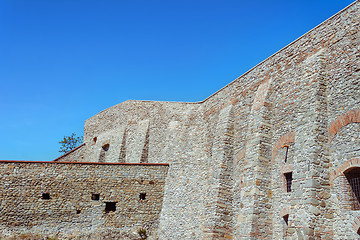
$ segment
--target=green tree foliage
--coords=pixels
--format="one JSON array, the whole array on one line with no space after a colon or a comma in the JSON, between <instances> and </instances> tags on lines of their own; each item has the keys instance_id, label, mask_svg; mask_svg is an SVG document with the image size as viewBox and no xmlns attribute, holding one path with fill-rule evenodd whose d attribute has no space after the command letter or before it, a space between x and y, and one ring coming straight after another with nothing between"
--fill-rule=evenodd
<instances>
[{"instance_id":1,"label":"green tree foliage","mask_svg":"<svg viewBox=\"0 0 360 240\"><path fill-rule=\"evenodd\" d=\"M61 152L65 153L72 150L73 149L77 147L82 143L83 139L83 137L77 137L75 133L73 133L69 136L64 136L63 140L62 140L59 142L61 146L59 152Z\"/></svg>"}]
</instances>

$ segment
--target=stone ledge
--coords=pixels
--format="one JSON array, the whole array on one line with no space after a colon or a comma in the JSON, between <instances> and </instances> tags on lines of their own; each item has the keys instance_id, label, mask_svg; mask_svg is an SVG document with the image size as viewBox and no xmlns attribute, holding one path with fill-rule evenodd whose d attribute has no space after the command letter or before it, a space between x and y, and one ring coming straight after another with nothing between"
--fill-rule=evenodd
<instances>
[{"instance_id":1,"label":"stone ledge","mask_svg":"<svg viewBox=\"0 0 360 240\"><path fill-rule=\"evenodd\" d=\"M0 163L33 163L52 164L71 164L90 165L134 165L153 166L169 166L169 163L123 163L103 162L66 162L48 161L28 161L10 160L0 160Z\"/></svg>"}]
</instances>

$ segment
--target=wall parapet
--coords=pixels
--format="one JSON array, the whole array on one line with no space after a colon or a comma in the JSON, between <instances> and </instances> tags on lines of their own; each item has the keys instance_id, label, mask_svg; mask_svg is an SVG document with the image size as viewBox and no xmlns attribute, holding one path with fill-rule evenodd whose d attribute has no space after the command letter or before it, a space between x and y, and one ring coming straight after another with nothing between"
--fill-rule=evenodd
<instances>
[{"instance_id":1,"label":"wall parapet","mask_svg":"<svg viewBox=\"0 0 360 240\"><path fill-rule=\"evenodd\" d=\"M53 164L61 164L88 165L133 165L152 166L169 166L169 163L126 163L106 162L68 162L40 161L30 161L10 160L0 160L0 163L34 163Z\"/></svg>"},{"instance_id":2,"label":"wall parapet","mask_svg":"<svg viewBox=\"0 0 360 240\"><path fill-rule=\"evenodd\" d=\"M85 146L86 144L84 143L75 148L65 153L59 157L53 160L53 161L57 161L65 157L81 148Z\"/></svg>"},{"instance_id":3,"label":"wall parapet","mask_svg":"<svg viewBox=\"0 0 360 240\"><path fill-rule=\"evenodd\" d=\"M163 199L165 181L168 169L168 164L154 164L144 163L140 164L62 162L0 161L0 179L1 205L7 207L0 207L0 237L17 237L25 231L30 234L37 234L43 237L55 234L62 239L67 239L72 235L82 239L107 239L108 233L120 240L132 233L131 239L135 239L137 230L144 228L150 237L158 227L158 221Z\"/></svg>"}]
</instances>

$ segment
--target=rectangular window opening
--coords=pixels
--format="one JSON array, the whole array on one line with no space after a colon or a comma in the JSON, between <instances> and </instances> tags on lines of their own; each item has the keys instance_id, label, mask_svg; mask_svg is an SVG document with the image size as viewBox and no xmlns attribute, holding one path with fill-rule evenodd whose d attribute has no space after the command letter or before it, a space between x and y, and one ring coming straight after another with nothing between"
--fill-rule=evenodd
<instances>
[{"instance_id":1,"label":"rectangular window opening","mask_svg":"<svg viewBox=\"0 0 360 240\"><path fill-rule=\"evenodd\" d=\"M347 179L350 186L348 192L350 193L349 196L349 202L351 205L351 209L354 210L359 210L360 208L360 168L358 167L354 168L353 168L348 171L344 173Z\"/></svg>"},{"instance_id":2,"label":"rectangular window opening","mask_svg":"<svg viewBox=\"0 0 360 240\"><path fill-rule=\"evenodd\" d=\"M287 192L291 192L292 188L291 190L292 184L292 180L293 180L292 176L292 172L288 172L290 173L286 173L284 174L286 181L286 188Z\"/></svg>"},{"instance_id":3,"label":"rectangular window opening","mask_svg":"<svg viewBox=\"0 0 360 240\"><path fill-rule=\"evenodd\" d=\"M141 201L142 200L145 200L146 198L146 193L140 193L139 197Z\"/></svg>"},{"instance_id":4,"label":"rectangular window opening","mask_svg":"<svg viewBox=\"0 0 360 240\"><path fill-rule=\"evenodd\" d=\"M105 208L105 212L107 213L111 212L115 212L116 210L116 202L107 202L104 204L106 204Z\"/></svg>"},{"instance_id":5,"label":"rectangular window opening","mask_svg":"<svg viewBox=\"0 0 360 240\"><path fill-rule=\"evenodd\" d=\"M92 194L92 195L91 199L95 201L101 200L100 199L100 194Z\"/></svg>"},{"instance_id":6,"label":"rectangular window opening","mask_svg":"<svg viewBox=\"0 0 360 240\"><path fill-rule=\"evenodd\" d=\"M50 194L48 193L43 193L42 195L42 199L49 200L47 199L51 199L50 196Z\"/></svg>"}]
</instances>

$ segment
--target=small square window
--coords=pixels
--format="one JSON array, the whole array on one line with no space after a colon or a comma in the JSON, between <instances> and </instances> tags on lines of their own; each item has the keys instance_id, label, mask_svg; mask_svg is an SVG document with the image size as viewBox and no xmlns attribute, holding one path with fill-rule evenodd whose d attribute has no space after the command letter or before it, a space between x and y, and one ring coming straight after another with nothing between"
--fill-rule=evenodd
<instances>
[{"instance_id":1,"label":"small square window","mask_svg":"<svg viewBox=\"0 0 360 240\"><path fill-rule=\"evenodd\" d=\"M99 201L100 199L100 194L92 194L92 195L91 199L95 201Z\"/></svg>"},{"instance_id":2,"label":"small square window","mask_svg":"<svg viewBox=\"0 0 360 240\"><path fill-rule=\"evenodd\" d=\"M116 210L116 202L107 202L104 204L106 204L105 208L105 212L107 213L111 212L115 212Z\"/></svg>"},{"instance_id":3,"label":"small square window","mask_svg":"<svg viewBox=\"0 0 360 240\"><path fill-rule=\"evenodd\" d=\"M81 210L76 210L76 213L79 214L81 213Z\"/></svg>"},{"instance_id":4,"label":"small square window","mask_svg":"<svg viewBox=\"0 0 360 240\"><path fill-rule=\"evenodd\" d=\"M146 193L140 193L139 197L141 201L142 200L145 200L146 198Z\"/></svg>"},{"instance_id":5,"label":"small square window","mask_svg":"<svg viewBox=\"0 0 360 240\"><path fill-rule=\"evenodd\" d=\"M49 193L43 193L42 195L42 199L49 200L50 198L51 200L50 195Z\"/></svg>"}]
</instances>

